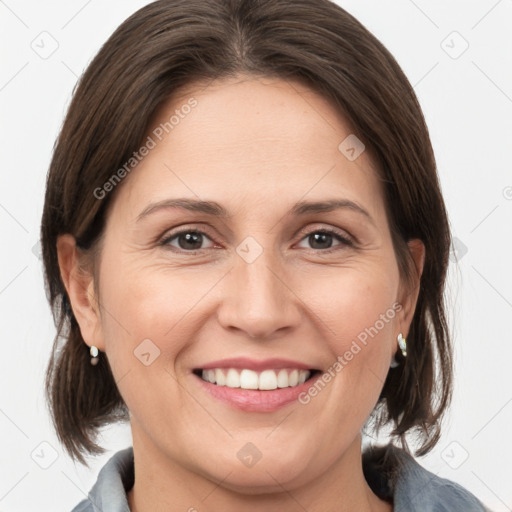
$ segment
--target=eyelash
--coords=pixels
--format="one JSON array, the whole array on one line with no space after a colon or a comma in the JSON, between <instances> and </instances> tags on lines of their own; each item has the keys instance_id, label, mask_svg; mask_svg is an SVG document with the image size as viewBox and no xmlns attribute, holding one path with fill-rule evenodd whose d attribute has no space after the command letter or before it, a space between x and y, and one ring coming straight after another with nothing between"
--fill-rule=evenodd
<instances>
[{"instance_id":1,"label":"eyelash","mask_svg":"<svg viewBox=\"0 0 512 512\"><path fill-rule=\"evenodd\" d=\"M169 245L170 241L184 234L190 233L201 234L211 240L211 239L206 232L200 230L188 228L171 234L161 239L161 240L157 245L162 246L170 247L173 252L185 254L195 255L206 249L192 250L188 250L178 249ZM314 229L304 234L303 235L299 242L300 242L313 234L318 234L318 233L331 235L337 239L343 245L350 247L354 247L354 242L346 236L342 235L337 230L326 228ZM336 246L331 248L322 250L323 249L309 249L315 252L319 252L326 254L340 250L340 246Z\"/></svg>"}]
</instances>

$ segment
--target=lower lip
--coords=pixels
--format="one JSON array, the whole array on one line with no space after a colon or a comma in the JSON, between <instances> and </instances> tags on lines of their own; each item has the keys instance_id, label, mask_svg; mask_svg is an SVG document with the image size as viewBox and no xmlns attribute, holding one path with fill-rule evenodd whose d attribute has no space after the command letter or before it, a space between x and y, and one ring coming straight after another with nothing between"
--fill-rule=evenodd
<instances>
[{"instance_id":1,"label":"lower lip","mask_svg":"<svg viewBox=\"0 0 512 512\"><path fill-rule=\"evenodd\" d=\"M207 392L215 398L235 408L248 412L271 412L279 409L297 401L300 394L307 391L322 374L319 373L304 383L294 387L278 388L274 390L248 390L240 388L231 388L227 386L221 386L205 381L199 376L192 374L198 381L203 390Z\"/></svg>"}]
</instances>

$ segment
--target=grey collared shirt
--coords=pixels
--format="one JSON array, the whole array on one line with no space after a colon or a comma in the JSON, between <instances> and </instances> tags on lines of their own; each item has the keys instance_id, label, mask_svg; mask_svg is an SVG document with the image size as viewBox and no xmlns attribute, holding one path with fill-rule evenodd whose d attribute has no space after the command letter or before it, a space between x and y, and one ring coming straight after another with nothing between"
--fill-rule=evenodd
<instances>
[{"instance_id":1,"label":"grey collared shirt","mask_svg":"<svg viewBox=\"0 0 512 512\"><path fill-rule=\"evenodd\" d=\"M379 447L363 452L363 469L366 480L374 493L382 499L393 502L393 512L490 512L474 495L455 482L439 477L422 467L413 457L403 450L390 444L384 447ZM114 454L101 470L88 498L79 503L71 512L130 512L126 493L134 486L134 467L133 448L129 447Z\"/></svg>"}]
</instances>

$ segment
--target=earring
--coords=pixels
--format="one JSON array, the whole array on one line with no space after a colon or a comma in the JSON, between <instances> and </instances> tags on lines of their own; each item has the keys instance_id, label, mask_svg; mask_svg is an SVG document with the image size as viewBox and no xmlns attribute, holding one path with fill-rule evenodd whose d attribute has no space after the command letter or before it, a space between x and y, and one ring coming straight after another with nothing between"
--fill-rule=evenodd
<instances>
[{"instance_id":1,"label":"earring","mask_svg":"<svg viewBox=\"0 0 512 512\"><path fill-rule=\"evenodd\" d=\"M402 333L399 333L397 337L397 340L400 348L404 357L408 356L407 355L406 346L406 340L407 339L403 338Z\"/></svg>"},{"instance_id":2,"label":"earring","mask_svg":"<svg viewBox=\"0 0 512 512\"><path fill-rule=\"evenodd\" d=\"M90 355L91 357L90 362L93 366L97 365L97 364L99 360L98 355L99 355L99 351L97 347L93 345L93 346L90 347Z\"/></svg>"},{"instance_id":3,"label":"earring","mask_svg":"<svg viewBox=\"0 0 512 512\"><path fill-rule=\"evenodd\" d=\"M400 348L404 357L408 356L407 355L406 346L406 340L407 339L403 338L402 333L398 333L397 340ZM390 368L394 368L398 367L400 363L398 362L397 361L395 356L394 354L390 363Z\"/></svg>"}]
</instances>

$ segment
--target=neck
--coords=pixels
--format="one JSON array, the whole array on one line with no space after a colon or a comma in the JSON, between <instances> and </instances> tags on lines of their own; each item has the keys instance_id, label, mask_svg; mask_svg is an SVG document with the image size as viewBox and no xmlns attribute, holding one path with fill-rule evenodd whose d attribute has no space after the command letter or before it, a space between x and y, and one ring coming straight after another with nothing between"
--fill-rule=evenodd
<instances>
[{"instance_id":1,"label":"neck","mask_svg":"<svg viewBox=\"0 0 512 512\"><path fill-rule=\"evenodd\" d=\"M330 511L343 512L392 512L392 505L378 498L372 491L365 480L362 469L361 440L359 434L340 458L320 475L304 484L296 485L292 482L279 486L279 490L272 492L251 493L229 488L229 473L222 482L216 482L192 468L187 468L168 457L144 436L132 429L135 470L135 484L128 494L128 500L131 512L185 511L192 512L211 512L221 510L225 512L258 512L262 510L269 512L294 512L300 509L310 512Z\"/></svg>"}]
</instances>

